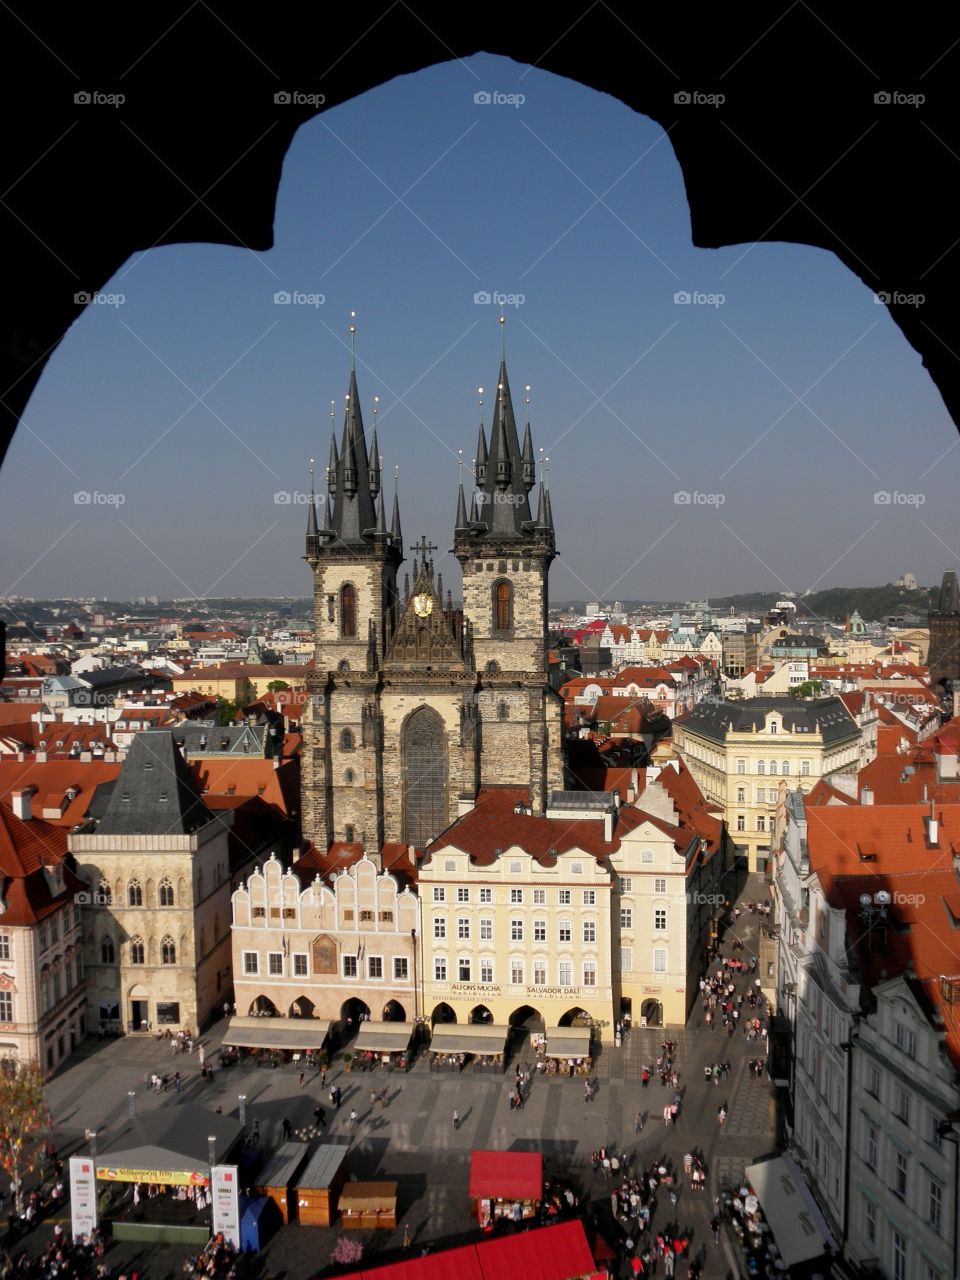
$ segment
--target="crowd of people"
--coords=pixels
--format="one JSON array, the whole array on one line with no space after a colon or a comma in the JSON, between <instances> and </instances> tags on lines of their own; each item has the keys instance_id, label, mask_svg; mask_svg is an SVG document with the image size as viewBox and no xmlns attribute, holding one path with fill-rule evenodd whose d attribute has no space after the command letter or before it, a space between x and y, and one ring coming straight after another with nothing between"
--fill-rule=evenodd
<instances>
[{"instance_id":1,"label":"crowd of people","mask_svg":"<svg viewBox=\"0 0 960 1280\"><path fill-rule=\"evenodd\" d=\"M54 1226L53 1239L44 1251L32 1258L25 1253L12 1257L8 1251L0 1255L0 1277L6 1280L10 1277L27 1280L105 1280L110 1273L103 1260L104 1246L99 1230L70 1241L64 1233L61 1225Z\"/></svg>"}]
</instances>

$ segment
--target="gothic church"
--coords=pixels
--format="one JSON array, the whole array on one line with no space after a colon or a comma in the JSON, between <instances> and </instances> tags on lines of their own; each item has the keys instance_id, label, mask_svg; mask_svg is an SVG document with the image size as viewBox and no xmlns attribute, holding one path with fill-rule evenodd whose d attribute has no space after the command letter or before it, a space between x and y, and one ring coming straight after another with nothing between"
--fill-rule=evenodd
<instances>
[{"instance_id":1,"label":"gothic church","mask_svg":"<svg viewBox=\"0 0 960 1280\"><path fill-rule=\"evenodd\" d=\"M455 608L434 568L433 547L423 538L413 548L412 570L400 591L397 577L405 558L397 493L387 522L376 427L367 446L353 361L341 441L331 438L326 494L309 505L305 556L314 577L315 666L308 674L309 697L303 720L302 815L304 837L323 850L335 841L356 842L372 852L396 841L422 850L470 806L482 786L528 786L530 811L543 815L551 792L563 788L561 705L548 683L547 624L549 567L556 554L550 495L541 476L534 516L529 497L537 482L530 423L520 444L505 363L501 357L489 442L481 419L470 502L459 484L452 547L462 572L463 608Z\"/></svg>"}]
</instances>

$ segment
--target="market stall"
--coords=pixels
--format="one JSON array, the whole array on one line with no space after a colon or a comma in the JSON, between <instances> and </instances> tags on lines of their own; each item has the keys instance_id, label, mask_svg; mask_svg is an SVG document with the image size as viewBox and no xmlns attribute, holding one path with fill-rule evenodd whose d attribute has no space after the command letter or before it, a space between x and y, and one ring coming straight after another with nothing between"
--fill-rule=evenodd
<instances>
[{"instance_id":1,"label":"market stall","mask_svg":"<svg viewBox=\"0 0 960 1280\"><path fill-rule=\"evenodd\" d=\"M741 1187L731 1204L734 1229L748 1259L754 1259L758 1273L762 1274L768 1263L777 1274L800 1275L805 1265L835 1254L837 1245L799 1167L788 1155L749 1165L745 1171L746 1184Z\"/></svg>"},{"instance_id":2,"label":"market stall","mask_svg":"<svg viewBox=\"0 0 960 1280\"><path fill-rule=\"evenodd\" d=\"M345 1229L395 1228L397 1219L397 1182L346 1182L342 1189L339 1198L340 1226Z\"/></svg>"},{"instance_id":3,"label":"market stall","mask_svg":"<svg viewBox=\"0 0 960 1280\"><path fill-rule=\"evenodd\" d=\"M326 1143L319 1147L309 1161L300 1176L297 1187L297 1215L300 1225L330 1226L338 1205L338 1199L347 1175L346 1164L349 1147L348 1142L338 1143Z\"/></svg>"},{"instance_id":4,"label":"market stall","mask_svg":"<svg viewBox=\"0 0 960 1280\"><path fill-rule=\"evenodd\" d=\"M238 1062L253 1062L258 1065L277 1066L292 1060L314 1060L329 1048L328 1039L331 1023L327 1020L307 1018L252 1017L233 1016L230 1021L220 1049L220 1064L226 1067Z\"/></svg>"},{"instance_id":5,"label":"market stall","mask_svg":"<svg viewBox=\"0 0 960 1280\"><path fill-rule=\"evenodd\" d=\"M537 1046L537 1071L545 1075L588 1076L593 1068L592 1047L592 1031L589 1026L549 1027L545 1035L545 1043Z\"/></svg>"},{"instance_id":6,"label":"market stall","mask_svg":"<svg viewBox=\"0 0 960 1280\"><path fill-rule=\"evenodd\" d=\"M475 1201L477 1217L481 1227L502 1218L517 1222L534 1218L543 1192L543 1160L540 1152L496 1151L473 1150L470 1162L469 1197Z\"/></svg>"},{"instance_id":7,"label":"market stall","mask_svg":"<svg viewBox=\"0 0 960 1280\"><path fill-rule=\"evenodd\" d=\"M284 1224L296 1220L296 1197L294 1193L298 1176L307 1160L310 1148L299 1142L282 1143L273 1156L265 1165L257 1179L256 1193L267 1197L278 1207Z\"/></svg>"},{"instance_id":8,"label":"market stall","mask_svg":"<svg viewBox=\"0 0 960 1280\"><path fill-rule=\"evenodd\" d=\"M502 1074L505 1069L507 1046L510 1030L508 1026L485 1024L472 1024L438 1023L433 1029L430 1047L430 1069L440 1071L461 1071L465 1069L493 1074Z\"/></svg>"},{"instance_id":9,"label":"market stall","mask_svg":"<svg viewBox=\"0 0 960 1280\"><path fill-rule=\"evenodd\" d=\"M131 1118L94 1164L102 1218L110 1222L114 1237L158 1243L180 1242L205 1244L210 1235L211 1215L210 1176L211 1154L217 1164L237 1163L242 1143L242 1127L238 1120L195 1105L181 1103Z\"/></svg>"},{"instance_id":10,"label":"market stall","mask_svg":"<svg viewBox=\"0 0 960 1280\"><path fill-rule=\"evenodd\" d=\"M382 1066L390 1070L407 1071L412 1060L411 1045L415 1029L414 1023L400 1022L380 1022L367 1020L361 1023L352 1049L351 1070L373 1070Z\"/></svg>"}]
</instances>

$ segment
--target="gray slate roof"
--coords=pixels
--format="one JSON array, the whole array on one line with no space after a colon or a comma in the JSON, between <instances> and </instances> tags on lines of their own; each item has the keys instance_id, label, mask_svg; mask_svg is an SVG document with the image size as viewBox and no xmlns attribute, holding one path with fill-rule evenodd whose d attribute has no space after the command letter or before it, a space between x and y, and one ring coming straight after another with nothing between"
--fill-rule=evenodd
<instances>
[{"instance_id":1,"label":"gray slate roof","mask_svg":"<svg viewBox=\"0 0 960 1280\"><path fill-rule=\"evenodd\" d=\"M188 756L205 755L235 755L261 757L265 756L265 741L268 725L251 725L245 722L237 725L219 726L213 722L191 721L179 724L172 732L176 746L183 746Z\"/></svg>"},{"instance_id":2,"label":"gray slate roof","mask_svg":"<svg viewBox=\"0 0 960 1280\"><path fill-rule=\"evenodd\" d=\"M242 1127L237 1119L191 1104L173 1104L166 1102L160 1109L129 1120L125 1126L98 1159L98 1165L165 1170L206 1171L209 1167L208 1137L215 1136L217 1161L221 1161L235 1144L242 1133Z\"/></svg>"},{"instance_id":3,"label":"gray slate roof","mask_svg":"<svg viewBox=\"0 0 960 1280\"><path fill-rule=\"evenodd\" d=\"M731 724L734 733L746 733L762 729L767 716L772 710L777 713L785 733L821 733L825 744L857 736L859 730L842 701L835 696L807 701L795 701L789 698L769 696L739 701L706 699L700 703L681 720L682 726L720 743L724 743Z\"/></svg>"},{"instance_id":4,"label":"gray slate roof","mask_svg":"<svg viewBox=\"0 0 960 1280\"><path fill-rule=\"evenodd\" d=\"M135 735L114 785L98 827L98 834L111 835L150 834L189 835L215 818L203 802L194 777L175 744L171 732L164 730L149 730Z\"/></svg>"}]
</instances>

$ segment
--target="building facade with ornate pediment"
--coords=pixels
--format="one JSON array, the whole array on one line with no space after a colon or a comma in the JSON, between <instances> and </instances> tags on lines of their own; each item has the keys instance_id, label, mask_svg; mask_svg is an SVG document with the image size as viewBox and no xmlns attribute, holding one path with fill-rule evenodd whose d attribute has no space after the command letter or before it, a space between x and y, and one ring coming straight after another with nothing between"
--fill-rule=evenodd
<instances>
[{"instance_id":1,"label":"building facade with ornate pediment","mask_svg":"<svg viewBox=\"0 0 960 1280\"><path fill-rule=\"evenodd\" d=\"M390 872L381 870L377 857L364 856L347 868L325 875L306 858L287 869L273 856L232 894L232 941L236 1008L238 1015L319 1018L356 1024L361 1015L380 1021L412 1022L419 1015L414 930L418 930L419 905L417 896Z\"/></svg>"},{"instance_id":2,"label":"building facade with ornate pediment","mask_svg":"<svg viewBox=\"0 0 960 1280\"><path fill-rule=\"evenodd\" d=\"M463 574L463 608L455 608L431 557L436 548L421 538L401 592L397 581L404 554L397 494L387 526L376 427L366 442L355 371L351 371L341 443L331 438L326 494L309 507L305 557L314 577L315 665L306 678L310 694L303 722L302 817L305 838L322 850L341 840L373 851L392 841L423 849L457 818L461 801L474 799L483 785L527 787L532 812L544 814L551 790L563 788L561 706L548 681L547 629L548 571L556 552L550 496L541 476L537 511L531 511L530 493L537 482L530 423L520 444L505 364L501 358L489 438L481 420L474 466L474 488L469 504L461 483L457 497L453 550Z\"/></svg>"}]
</instances>

